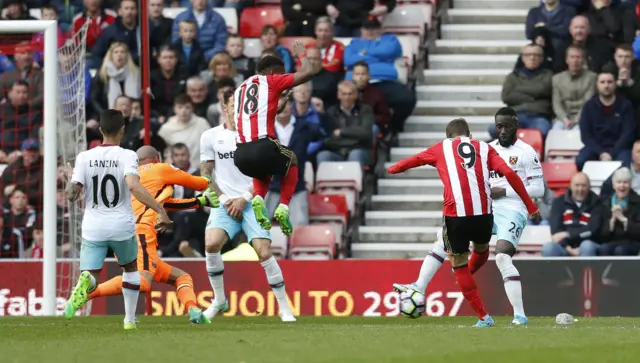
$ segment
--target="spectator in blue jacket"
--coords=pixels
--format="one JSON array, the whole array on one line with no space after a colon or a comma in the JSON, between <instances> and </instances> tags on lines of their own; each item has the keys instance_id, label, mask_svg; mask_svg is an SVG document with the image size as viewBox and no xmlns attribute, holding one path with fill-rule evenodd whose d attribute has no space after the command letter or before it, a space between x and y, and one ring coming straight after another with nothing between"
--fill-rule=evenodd
<instances>
[{"instance_id":1,"label":"spectator in blue jacket","mask_svg":"<svg viewBox=\"0 0 640 363\"><path fill-rule=\"evenodd\" d=\"M125 43L128 47L132 60L139 66L140 46L140 28L137 23L138 15L137 4L135 0L122 0L118 9L118 17L114 23L105 28L102 34L97 40L92 50L92 59L89 68L100 68L103 60L112 43L117 42Z\"/></svg>"},{"instance_id":2,"label":"spectator in blue jacket","mask_svg":"<svg viewBox=\"0 0 640 363\"><path fill-rule=\"evenodd\" d=\"M175 18L173 26L172 41L174 43L179 40L179 29L178 24L184 20L194 20L197 25L197 40L205 53L205 59L208 63L213 57L217 53L225 50L226 41L228 34L227 26L222 16L207 6L206 0L191 0L191 5L187 10L180 14Z\"/></svg>"},{"instance_id":3,"label":"spectator in blue jacket","mask_svg":"<svg viewBox=\"0 0 640 363\"><path fill-rule=\"evenodd\" d=\"M526 23L526 37L530 40L534 41L533 29L537 27L545 27L549 30L554 48L559 47L563 41L569 39L569 26L571 21L575 14L575 8L561 4L559 0L547 0L538 6L530 9L527 16Z\"/></svg>"},{"instance_id":4,"label":"spectator in blue jacket","mask_svg":"<svg viewBox=\"0 0 640 363\"><path fill-rule=\"evenodd\" d=\"M1 54L0 55L0 75L7 71L12 70L16 67L15 66L10 59L10 58L5 55Z\"/></svg>"},{"instance_id":5,"label":"spectator in blue jacket","mask_svg":"<svg viewBox=\"0 0 640 363\"><path fill-rule=\"evenodd\" d=\"M302 84L294 88L293 93L293 115L296 120L304 120L318 127L321 127L321 115L311 102L311 84L309 83ZM322 141L310 142L306 151L309 156L314 155L319 151L322 146Z\"/></svg>"},{"instance_id":6,"label":"spectator in blue jacket","mask_svg":"<svg viewBox=\"0 0 640 363\"><path fill-rule=\"evenodd\" d=\"M281 58L285 66L285 73L293 73L295 70L295 61L290 51L285 47L279 44L279 36L276 27L272 25L267 25L262 28L260 38L262 49L262 54L272 53Z\"/></svg>"},{"instance_id":7,"label":"spectator in blue jacket","mask_svg":"<svg viewBox=\"0 0 640 363\"><path fill-rule=\"evenodd\" d=\"M631 159L631 148L636 136L636 124L635 113L629 100L620 95L616 95L616 79L611 70L604 70L597 77L597 94L587 101L583 107L579 123L582 141L585 146L580 151L576 159L577 168L581 170L586 162L593 160L607 161L616 160L628 165Z\"/></svg>"},{"instance_id":8,"label":"spectator in blue jacket","mask_svg":"<svg viewBox=\"0 0 640 363\"><path fill-rule=\"evenodd\" d=\"M407 87L397 81L398 75L395 65L395 61L402 56L402 47L397 37L392 34L382 34L381 24L376 17L368 17L362 25L361 38L354 38L345 50L344 62L347 69L346 80L352 80L353 68L356 63L364 61L368 64L371 78L369 82L381 91L389 106L393 109L393 115L390 124L391 131L395 133L402 131L405 121L412 113L416 104L415 94Z\"/></svg>"},{"instance_id":9,"label":"spectator in blue jacket","mask_svg":"<svg viewBox=\"0 0 640 363\"><path fill-rule=\"evenodd\" d=\"M57 9L58 17L58 23L64 32L72 30L72 26L73 20L75 16L83 11L84 7L83 0L49 0L49 4L53 6Z\"/></svg>"}]
</instances>

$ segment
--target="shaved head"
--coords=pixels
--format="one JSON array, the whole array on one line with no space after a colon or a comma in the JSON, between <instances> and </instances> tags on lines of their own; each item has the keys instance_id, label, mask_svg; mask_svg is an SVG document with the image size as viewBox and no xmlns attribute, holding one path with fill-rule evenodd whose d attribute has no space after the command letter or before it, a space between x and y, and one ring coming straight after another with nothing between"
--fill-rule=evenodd
<instances>
[{"instance_id":1,"label":"shaved head","mask_svg":"<svg viewBox=\"0 0 640 363\"><path fill-rule=\"evenodd\" d=\"M151 146L146 145L141 147L136 151L139 161L139 165L143 165L148 163L157 161L158 157L158 152L155 148Z\"/></svg>"}]
</instances>

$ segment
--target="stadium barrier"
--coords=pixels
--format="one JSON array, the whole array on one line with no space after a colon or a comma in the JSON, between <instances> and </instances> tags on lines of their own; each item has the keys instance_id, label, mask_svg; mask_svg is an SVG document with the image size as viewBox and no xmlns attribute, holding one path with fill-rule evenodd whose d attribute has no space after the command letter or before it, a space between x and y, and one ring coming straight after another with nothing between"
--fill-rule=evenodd
<instances>
[{"instance_id":1,"label":"stadium barrier","mask_svg":"<svg viewBox=\"0 0 640 363\"><path fill-rule=\"evenodd\" d=\"M531 258L517 260L516 264L522 276L524 291L525 308L530 316L554 316L562 311L576 316L640 316L640 293L636 280L640 273L639 258L599 259L566 258L549 260ZM422 261L408 260L337 260L333 261L280 261L293 311L297 315L320 316L398 316L397 294L391 291L392 282L413 282L419 270ZM256 316L261 315L274 316L278 314L276 301L267 283L263 268L257 262L227 262L225 266L225 285L230 303L230 310L226 315ZM19 276L23 278L0 281L0 315L42 315L42 265L41 261L0 261L0 276ZM427 316L472 316L472 310L464 301L449 267L444 265L432 282L427 292ZM501 277L493 262L489 261L476 275L481 294L489 311L494 315L512 315L511 308L506 298ZM150 315L181 315L185 314L172 286L154 283L150 304L140 301L139 311L143 312L146 305L150 306ZM168 262L188 272L193 276L199 304L207 307L212 296L203 260L189 259L167 259ZM122 297L111 297L93 301L92 314L123 314ZM103 271L103 280L121 273L118 265L111 260ZM62 313L66 296L58 296L57 301L58 314ZM69 269L71 262L58 262L58 271Z\"/></svg>"}]
</instances>

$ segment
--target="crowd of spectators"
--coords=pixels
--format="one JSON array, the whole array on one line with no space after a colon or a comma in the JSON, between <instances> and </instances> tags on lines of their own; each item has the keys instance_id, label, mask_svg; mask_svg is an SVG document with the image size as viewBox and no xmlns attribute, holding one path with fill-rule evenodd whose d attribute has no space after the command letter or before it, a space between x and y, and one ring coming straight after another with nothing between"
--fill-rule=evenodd
<instances>
[{"instance_id":1,"label":"crowd of spectators","mask_svg":"<svg viewBox=\"0 0 640 363\"><path fill-rule=\"evenodd\" d=\"M60 47L76 32L88 23L86 69L87 75L86 130L88 148L101 143L98 116L106 108L120 109L126 120L123 147L135 150L144 143L144 118L151 117L151 144L162 152L166 161L189 173L197 173L199 166L199 138L204 131L226 121L220 105L223 93L254 74L256 59L244 55L245 38L229 31L224 19L213 7L234 7L240 16L243 9L255 5L253 0L148 0L149 25L151 115L143 115L141 57L143 40L139 24L140 4L134 0L2 0L2 18L8 20L30 20L29 9L40 8L43 18L59 20ZM393 140L416 105L415 93L399 81L394 61L402 56L402 48L396 35L382 33L381 19L395 7L395 1L304 0L296 1L282 0L281 6L286 25L265 25L259 37L262 54L275 54L283 60L288 72L294 72L299 65L285 45L280 43L282 36L313 37L307 44L308 57L318 72L312 81L295 88L291 102L277 118L276 131L281 142L294 150L299 160L300 180L290 206L294 225L309 224L305 166L307 160L316 168L319 163L346 160L359 162L365 171L370 170L376 156L376 139ZM42 243L39 215L42 205L42 163L41 144L43 72L42 35L30 35L26 38L15 37L1 42L15 42L14 54L0 54L0 164L4 168L0 185L2 207L0 257L39 257ZM160 250L164 256L196 256L203 251L201 230L190 226L206 221L206 211L176 213L174 232L163 235ZM280 181L274 180L266 199L271 211L276 208ZM173 19L163 15L166 6L186 8ZM58 197L59 215L69 212L63 197ZM69 250L68 241L61 235L58 242L62 254ZM333 36L354 37L347 47ZM190 192L176 186L176 196L187 196ZM60 64L69 61L61 52Z\"/></svg>"}]
</instances>

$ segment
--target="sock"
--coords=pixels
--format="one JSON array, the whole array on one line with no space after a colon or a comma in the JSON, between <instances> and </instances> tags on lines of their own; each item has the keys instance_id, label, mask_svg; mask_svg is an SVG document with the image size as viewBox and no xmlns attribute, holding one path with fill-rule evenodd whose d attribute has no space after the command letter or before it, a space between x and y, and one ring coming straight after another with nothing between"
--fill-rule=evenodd
<instances>
[{"instance_id":1,"label":"sock","mask_svg":"<svg viewBox=\"0 0 640 363\"><path fill-rule=\"evenodd\" d=\"M487 261L489 257L489 251L488 248L485 252L481 253L472 252L471 257L468 264L471 274L475 274Z\"/></svg>"},{"instance_id":2,"label":"sock","mask_svg":"<svg viewBox=\"0 0 640 363\"><path fill-rule=\"evenodd\" d=\"M226 299L224 288L224 279L223 281L224 265L221 256L220 252L212 253L205 252L206 260L206 266L211 286L214 292L214 301L218 304L224 303Z\"/></svg>"},{"instance_id":3,"label":"sock","mask_svg":"<svg viewBox=\"0 0 640 363\"><path fill-rule=\"evenodd\" d=\"M253 178L253 184L254 194L255 196L259 196L263 198L265 198L266 195L271 181L270 177L263 180Z\"/></svg>"},{"instance_id":4,"label":"sock","mask_svg":"<svg viewBox=\"0 0 640 363\"><path fill-rule=\"evenodd\" d=\"M282 272L276 259L273 256L268 259L260 263L265 270L267 280L271 287L277 300L279 306L280 312L286 312L291 313L287 298L286 293Z\"/></svg>"},{"instance_id":5,"label":"sock","mask_svg":"<svg viewBox=\"0 0 640 363\"><path fill-rule=\"evenodd\" d=\"M191 276L187 273L182 275L176 279L175 284L176 289L178 298L185 308L185 310L187 313L192 306L197 308L196 297L193 286L193 280Z\"/></svg>"},{"instance_id":6,"label":"sock","mask_svg":"<svg viewBox=\"0 0 640 363\"><path fill-rule=\"evenodd\" d=\"M506 294L514 310L514 315L526 316L524 310L523 303L521 282L519 272L513 264L511 256L503 253L496 254L496 263L503 278Z\"/></svg>"},{"instance_id":7,"label":"sock","mask_svg":"<svg viewBox=\"0 0 640 363\"><path fill-rule=\"evenodd\" d=\"M140 273L138 271L134 272L123 272L122 277L122 293L124 298L125 316L125 323L130 322L135 323L136 316L135 318L137 304L138 300L141 281Z\"/></svg>"},{"instance_id":8,"label":"sock","mask_svg":"<svg viewBox=\"0 0 640 363\"><path fill-rule=\"evenodd\" d=\"M484 319L487 315L483 302L478 293L475 281L467 264L455 267L454 268L454 273L466 301L469 303L480 319Z\"/></svg>"},{"instance_id":9,"label":"sock","mask_svg":"<svg viewBox=\"0 0 640 363\"><path fill-rule=\"evenodd\" d=\"M118 295L122 294L122 275L119 275L103 283L99 284L96 288L88 297L90 300L99 297L111 296ZM150 283L145 279L141 277L140 284L140 292L145 293L150 291Z\"/></svg>"},{"instance_id":10,"label":"sock","mask_svg":"<svg viewBox=\"0 0 640 363\"><path fill-rule=\"evenodd\" d=\"M280 204L288 205L294 193L296 186L298 182L298 166L291 166L288 171L286 175L282 178L281 185L281 189Z\"/></svg>"},{"instance_id":11,"label":"sock","mask_svg":"<svg viewBox=\"0 0 640 363\"><path fill-rule=\"evenodd\" d=\"M440 244L436 243L433 248L426 256L424 260L420 270L418 279L415 284L419 289L422 293L424 293L429 283L442 265L444 261L447 257L447 255L443 248Z\"/></svg>"}]
</instances>

